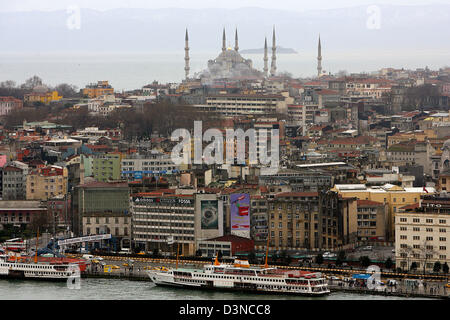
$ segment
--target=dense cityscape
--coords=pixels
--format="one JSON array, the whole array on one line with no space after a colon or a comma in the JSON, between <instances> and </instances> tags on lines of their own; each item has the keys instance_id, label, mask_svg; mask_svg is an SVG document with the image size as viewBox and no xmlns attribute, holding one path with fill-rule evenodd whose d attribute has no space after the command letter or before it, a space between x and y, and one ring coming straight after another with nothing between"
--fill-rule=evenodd
<instances>
[{"instance_id":1,"label":"dense cityscape","mask_svg":"<svg viewBox=\"0 0 450 320\"><path fill-rule=\"evenodd\" d=\"M413 70L387 67L370 73L326 72L326 44L317 37L317 75L307 78L295 78L287 71L277 69L277 29L274 25L270 39L264 39L263 70L254 69L252 60L240 55L239 28L217 35L223 45L217 56L205 62L205 70L192 74L190 66L189 29L179 31L184 43L185 78L180 83L161 83L152 80L140 88L118 91L110 79L94 79L81 88L65 82L53 87L36 75L19 85L2 74L0 85L0 240L5 261L21 259L42 263L58 259L83 262L82 277L139 278L158 282L158 276L176 265L173 278L193 277L185 271L178 271L178 264L224 263L234 261L237 269L247 269L246 263L286 270L303 279L305 271L319 278L315 293L328 293L320 281L325 280L332 293L340 290L370 294L445 298L449 297L450 229L450 66L432 70L426 66ZM183 142L181 161L175 161L174 150L180 145L173 133L180 129L190 134ZM371 287L372 274L366 270L370 266L379 268L380 282ZM257 290L255 286L235 283L235 289ZM268 285L263 290L291 290L288 285L278 288ZM265 154L277 168L268 172ZM238 161L238 151L243 151L245 159ZM246 132L243 140L235 133ZM251 132L259 133L252 141Z\"/></svg>"}]
</instances>

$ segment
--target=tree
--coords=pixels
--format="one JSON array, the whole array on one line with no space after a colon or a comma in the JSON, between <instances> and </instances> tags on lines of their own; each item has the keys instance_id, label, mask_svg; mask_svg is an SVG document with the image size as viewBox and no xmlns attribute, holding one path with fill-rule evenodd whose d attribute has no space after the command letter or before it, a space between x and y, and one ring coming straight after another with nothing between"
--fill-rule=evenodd
<instances>
[{"instance_id":1,"label":"tree","mask_svg":"<svg viewBox=\"0 0 450 320\"><path fill-rule=\"evenodd\" d=\"M0 88L2 88L11 89L16 87L16 83L14 81L10 80L7 80L3 82L0 82Z\"/></svg>"},{"instance_id":2,"label":"tree","mask_svg":"<svg viewBox=\"0 0 450 320\"><path fill-rule=\"evenodd\" d=\"M392 268L394 264L391 258L389 257L388 257L385 262L385 268L390 269Z\"/></svg>"},{"instance_id":3,"label":"tree","mask_svg":"<svg viewBox=\"0 0 450 320\"><path fill-rule=\"evenodd\" d=\"M441 263L438 261L436 261L434 265L433 270L434 272L439 273L441 269Z\"/></svg>"},{"instance_id":4,"label":"tree","mask_svg":"<svg viewBox=\"0 0 450 320\"><path fill-rule=\"evenodd\" d=\"M444 272L445 274L449 273L449 267L447 263L448 262L445 262L442 267L443 274Z\"/></svg>"},{"instance_id":5,"label":"tree","mask_svg":"<svg viewBox=\"0 0 450 320\"><path fill-rule=\"evenodd\" d=\"M433 246L428 244L428 241L424 241L423 245L419 248L417 253L419 253L421 258L423 261L423 274L425 274L426 270L427 263L431 257L437 253L433 248Z\"/></svg>"},{"instance_id":6,"label":"tree","mask_svg":"<svg viewBox=\"0 0 450 320\"><path fill-rule=\"evenodd\" d=\"M65 98L76 97L78 94L78 89L76 86L65 83L63 83L58 85L53 89L55 90L62 96Z\"/></svg>"},{"instance_id":7,"label":"tree","mask_svg":"<svg viewBox=\"0 0 450 320\"><path fill-rule=\"evenodd\" d=\"M323 256L322 254L318 254L315 259L315 262L320 265L321 263L322 265L324 258L323 260Z\"/></svg>"},{"instance_id":8,"label":"tree","mask_svg":"<svg viewBox=\"0 0 450 320\"><path fill-rule=\"evenodd\" d=\"M338 253L336 261L336 266L341 266L344 261L345 261L346 257L345 251L344 250L340 250Z\"/></svg>"},{"instance_id":9,"label":"tree","mask_svg":"<svg viewBox=\"0 0 450 320\"><path fill-rule=\"evenodd\" d=\"M417 266L418 267L416 262L412 262L410 268L411 271L413 271L417 270Z\"/></svg>"},{"instance_id":10,"label":"tree","mask_svg":"<svg viewBox=\"0 0 450 320\"><path fill-rule=\"evenodd\" d=\"M43 85L42 79L39 77L35 75L34 76L26 80L25 83L20 86L22 89L26 89L31 90L35 87L39 85Z\"/></svg>"},{"instance_id":11,"label":"tree","mask_svg":"<svg viewBox=\"0 0 450 320\"><path fill-rule=\"evenodd\" d=\"M368 267L371 263L371 259L367 256L361 256L360 258L360 262L363 267Z\"/></svg>"},{"instance_id":12,"label":"tree","mask_svg":"<svg viewBox=\"0 0 450 320\"><path fill-rule=\"evenodd\" d=\"M250 264L255 264L257 262L256 257L256 255L254 251L251 251L248 256L248 260Z\"/></svg>"}]
</instances>

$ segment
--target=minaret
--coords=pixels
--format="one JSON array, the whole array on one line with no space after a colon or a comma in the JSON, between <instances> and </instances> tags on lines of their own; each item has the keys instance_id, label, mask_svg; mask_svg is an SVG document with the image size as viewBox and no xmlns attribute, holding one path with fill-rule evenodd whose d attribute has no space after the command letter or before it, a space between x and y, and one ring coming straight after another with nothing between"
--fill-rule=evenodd
<instances>
[{"instance_id":1,"label":"minaret","mask_svg":"<svg viewBox=\"0 0 450 320\"><path fill-rule=\"evenodd\" d=\"M238 36L237 29L236 27L235 36L235 51L238 51L239 50L238 41Z\"/></svg>"},{"instance_id":2,"label":"minaret","mask_svg":"<svg viewBox=\"0 0 450 320\"><path fill-rule=\"evenodd\" d=\"M319 34L318 51L318 58L317 56L318 63L317 67L318 73L318 77L320 77L322 73L322 68L321 63L322 59L321 52L321 47L320 34Z\"/></svg>"},{"instance_id":3,"label":"minaret","mask_svg":"<svg viewBox=\"0 0 450 320\"><path fill-rule=\"evenodd\" d=\"M222 52L225 52L226 50L226 42L225 27L223 30L223 41L222 48Z\"/></svg>"},{"instance_id":4,"label":"minaret","mask_svg":"<svg viewBox=\"0 0 450 320\"><path fill-rule=\"evenodd\" d=\"M186 80L188 79L189 75L190 68L189 65L189 59L190 61L189 54L188 36L188 32L186 27L185 42L185 69L184 67L185 72L185 76Z\"/></svg>"},{"instance_id":5,"label":"minaret","mask_svg":"<svg viewBox=\"0 0 450 320\"><path fill-rule=\"evenodd\" d=\"M268 75L268 52L267 41L267 37L265 37L264 54L264 76L267 77Z\"/></svg>"},{"instance_id":6,"label":"minaret","mask_svg":"<svg viewBox=\"0 0 450 320\"><path fill-rule=\"evenodd\" d=\"M275 76L276 72L276 44L275 31L275 27L273 27L273 31L272 48L272 54L271 69L270 74L271 72L271 76Z\"/></svg>"}]
</instances>

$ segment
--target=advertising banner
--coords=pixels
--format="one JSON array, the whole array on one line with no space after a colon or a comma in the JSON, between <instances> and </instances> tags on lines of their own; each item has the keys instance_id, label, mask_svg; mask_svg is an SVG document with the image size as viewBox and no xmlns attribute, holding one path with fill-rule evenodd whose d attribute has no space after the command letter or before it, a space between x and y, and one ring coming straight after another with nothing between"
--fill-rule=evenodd
<instances>
[{"instance_id":1,"label":"advertising banner","mask_svg":"<svg viewBox=\"0 0 450 320\"><path fill-rule=\"evenodd\" d=\"M230 202L231 224L231 233L240 236L249 237L250 233L250 198L249 194L230 194Z\"/></svg>"},{"instance_id":2,"label":"advertising banner","mask_svg":"<svg viewBox=\"0 0 450 320\"><path fill-rule=\"evenodd\" d=\"M219 219L218 200L201 200L201 229L206 230L214 229L215 230L219 229Z\"/></svg>"}]
</instances>

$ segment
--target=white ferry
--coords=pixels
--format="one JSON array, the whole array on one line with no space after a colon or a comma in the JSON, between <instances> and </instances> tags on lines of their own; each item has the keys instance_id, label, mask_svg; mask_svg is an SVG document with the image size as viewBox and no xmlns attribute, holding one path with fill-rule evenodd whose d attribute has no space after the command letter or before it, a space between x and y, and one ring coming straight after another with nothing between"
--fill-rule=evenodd
<instances>
[{"instance_id":1,"label":"white ferry","mask_svg":"<svg viewBox=\"0 0 450 320\"><path fill-rule=\"evenodd\" d=\"M264 293L276 293L315 296L322 296L330 293L326 279L322 277L320 273L316 273L296 270L297 271L289 271L268 267L267 264L263 267L250 267L247 261L239 260L235 260L234 264L220 264L217 259L213 264L204 266L204 268L199 270L187 269L169 269L163 268L156 270L148 270L147 273L150 278L156 285L182 287L196 289L210 289L231 290Z\"/></svg>"},{"instance_id":2,"label":"white ferry","mask_svg":"<svg viewBox=\"0 0 450 320\"><path fill-rule=\"evenodd\" d=\"M78 277L80 275L79 268L73 264L47 263L35 261L33 262L31 257L22 257L3 255L0 258L0 279L12 279L35 280L58 281L66 281L70 278Z\"/></svg>"}]
</instances>

